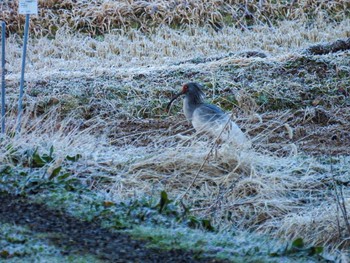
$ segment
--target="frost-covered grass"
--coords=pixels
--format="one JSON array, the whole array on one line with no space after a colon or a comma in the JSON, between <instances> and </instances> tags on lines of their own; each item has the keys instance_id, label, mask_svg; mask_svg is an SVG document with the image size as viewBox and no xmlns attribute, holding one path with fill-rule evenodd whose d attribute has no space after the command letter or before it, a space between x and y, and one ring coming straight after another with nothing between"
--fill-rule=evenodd
<instances>
[{"instance_id":1,"label":"frost-covered grass","mask_svg":"<svg viewBox=\"0 0 350 263\"><path fill-rule=\"evenodd\" d=\"M336 128L346 137L348 114L348 87L350 83L349 51L317 56L303 53L310 45L349 37L350 20L345 18L339 22L329 22L319 17L309 25L302 21L279 21L272 27L265 24L254 25L249 31L228 25L218 32L209 26L192 26L182 29L162 27L152 33L136 29L122 29L100 36L90 36L65 29L58 29L54 37L33 38L29 41L26 80L25 108L21 134L12 138L16 125L16 106L21 50L21 39L12 33L7 40L8 98L7 132L9 136L1 139L0 163L19 170L29 169L35 152L42 156L54 149L52 160L35 169L35 173L48 177L59 167L61 175L66 172L82 181L92 189L117 202L145 196L157 196L164 189L172 199L182 201L197 218L208 218L221 233L233 228L239 231L251 231L288 241L301 237L310 245L324 246L331 251L346 250L349 244L348 215L342 214L341 207L349 209L349 191L346 186L349 179L349 158L346 149L343 156L312 156L298 149L312 135L321 137L331 126L329 121L318 120L321 127L315 125L315 118L321 114L314 107L321 106L339 113ZM243 153L224 145L214 153L208 153L213 143L192 134L181 117L178 105L169 115L164 112L165 105L181 85L189 81L199 81L205 85L209 101L235 113L237 123L247 131L253 142L253 149ZM267 57L247 57L244 52L253 50L263 53ZM77 162L67 161L67 156L83 155ZM302 128L310 123L311 129ZM344 200L339 194L342 188Z\"/></svg>"},{"instance_id":2,"label":"frost-covered grass","mask_svg":"<svg viewBox=\"0 0 350 263\"><path fill-rule=\"evenodd\" d=\"M240 152L226 145L219 147L215 154L210 152L210 142L191 136L172 136L167 145L157 144L146 147L125 146L120 148L109 144L106 138L89 133L89 130L69 130L70 125L64 126L64 122L54 121L52 117L45 120L37 121L37 125L23 127L20 135L13 138L8 137L2 140L2 148L8 150L1 153L2 172L5 176L7 170L27 172L27 176L35 175L46 178L60 176L68 173L71 178L79 178L91 189L96 190L111 200L119 202L146 196L155 197L163 190L167 192L171 199L182 202L196 217L209 219L220 232L232 228L242 231L256 231L289 241L299 237L303 238L307 244L339 249L347 248L347 240L342 238L348 235L346 225L348 219L342 214L338 205L344 201L344 206L348 210L348 189L342 185L348 181L349 157L330 157L316 158L295 152L285 157L275 156L267 151L260 153L252 149L245 152ZM343 190L344 200L336 198L336 191ZM72 163L70 159L79 154L83 156ZM47 156L53 156L47 162ZM53 128L59 125L59 129Z\"/></svg>"},{"instance_id":3,"label":"frost-covered grass","mask_svg":"<svg viewBox=\"0 0 350 263\"><path fill-rule=\"evenodd\" d=\"M0 230L2 234L0 238L0 243L1 247L0 252L0 258L6 260L6 262L15 263L19 261L24 262L54 262L52 263L67 262L75 263L82 262L104 262L91 255L63 255L59 249L48 242L46 238L49 234L38 233L30 230L28 228L12 224L4 223L6 224L0 224Z\"/></svg>"},{"instance_id":4,"label":"frost-covered grass","mask_svg":"<svg viewBox=\"0 0 350 263\"><path fill-rule=\"evenodd\" d=\"M116 1L95 0L91 1L74 0L40 0L39 5L39 16L32 18L32 32L36 35L54 35L60 27L66 27L80 32L84 32L95 35L113 32L118 28L128 29L136 28L146 32L154 32L158 26L169 26L175 28L180 28L185 25L208 25L218 30L227 24L234 26L242 30L247 30L256 25L266 24L273 28L278 21L289 20L293 21L298 20L309 23L317 19L322 19L326 22L341 21L349 17L349 4L348 0L318 1L299 1L295 2L270 0L264 1L222 0L200 1L196 0L180 1L153 0L149 1L130 1L126 0ZM5 0L0 3L3 11L0 15L0 19L7 21L8 27L12 32L22 32L24 17L17 14L18 1Z\"/></svg>"},{"instance_id":5,"label":"frost-covered grass","mask_svg":"<svg viewBox=\"0 0 350 263\"><path fill-rule=\"evenodd\" d=\"M252 30L243 31L234 27L228 26L217 32L209 27L192 27L182 30L176 30L165 27L159 28L154 34L147 34L135 29L128 31L123 30L98 37L93 37L81 34L72 33L64 28L58 30L54 39L46 37L36 38L29 41L28 50L28 61L26 69L26 81L49 80L53 78L64 78L95 77L102 76L106 77L131 78L138 74L147 74L165 69L178 70L189 69L193 71L204 69L213 69L225 61L218 62L214 59L231 55L233 60L245 65L248 61L236 56L241 52L254 50L263 52L269 57L268 61L288 60L292 56L296 56L305 48L312 44L332 41L341 38L350 37L350 22L348 18L338 23L325 23L322 19L310 25L297 21L280 21L278 27L272 28L266 25L255 26ZM11 81L18 80L21 58L21 42L17 35L12 35L7 40L8 74L7 78ZM209 62L194 64L195 60ZM214 58L212 62L204 60Z\"/></svg>"},{"instance_id":6,"label":"frost-covered grass","mask_svg":"<svg viewBox=\"0 0 350 263\"><path fill-rule=\"evenodd\" d=\"M233 262L281 262L282 259L285 262L309 262L314 260L318 260L322 261L328 259L333 260L336 258L326 254L322 257L313 255L307 255L310 250L307 246L297 252L293 250L293 246L292 242L283 243L271 240L266 236L257 235L250 233L245 233L241 232L237 233L233 232L216 234L217 233L207 233L203 237L203 231L195 230L190 230L186 228L166 229L162 228L146 227L135 227L135 228L127 232L137 237L142 237L150 242L150 247L175 248L185 249L192 248L194 253L201 255L214 255L218 258L229 260ZM303 249L306 251L302 252Z\"/></svg>"}]
</instances>

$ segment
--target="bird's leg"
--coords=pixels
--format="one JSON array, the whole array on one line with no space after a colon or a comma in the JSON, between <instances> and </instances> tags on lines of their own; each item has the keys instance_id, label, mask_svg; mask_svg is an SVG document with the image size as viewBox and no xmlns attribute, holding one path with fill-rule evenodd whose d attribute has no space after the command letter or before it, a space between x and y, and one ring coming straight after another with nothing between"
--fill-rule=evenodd
<instances>
[{"instance_id":1,"label":"bird's leg","mask_svg":"<svg viewBox=\"0 0 350 263\"><path fill-rule=\"evenodd\" d=\"M214 143L214 160L217 160L218 158L218 150L221 144L222 144L222 140L221 138L217 138Z\"/></svg>"}]
</instances>

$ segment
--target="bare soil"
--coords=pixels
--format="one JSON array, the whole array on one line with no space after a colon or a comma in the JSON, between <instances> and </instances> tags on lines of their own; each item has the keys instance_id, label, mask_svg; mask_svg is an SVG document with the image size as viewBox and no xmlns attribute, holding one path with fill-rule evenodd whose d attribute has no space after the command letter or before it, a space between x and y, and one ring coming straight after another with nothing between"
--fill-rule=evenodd
<instances>
[{"instance_id":1,"label":"bare soil","mask_svg":"<svg viewBox=\"0 0 350 263\"><path fill-rule=\"evenodd\" d=\"M243 125L251 138L261 137L268 150L285 152L281 148L285 143L295 144L298 150L315 156L322 155L334 155L349 154L350 150L350 111L349 107L337 108L327 110L322 107L315 106L305 109L292 112L269 112L261 116L263 124L256 125L256 120L246 121L238 121L238 124ZM128 145L132 144L136 146L146 146L152 143L157 143L160 137L169 137L176 134L190 135L195 132L182 115L175 117L171 117L164 119L137 119L121 121L116 129L110 132L110 137L113 143L118 146ZM294 136L291 139L285 125L289 125ZM266 130L269 134L264 134Z\"/></svg>"}]
</instances>

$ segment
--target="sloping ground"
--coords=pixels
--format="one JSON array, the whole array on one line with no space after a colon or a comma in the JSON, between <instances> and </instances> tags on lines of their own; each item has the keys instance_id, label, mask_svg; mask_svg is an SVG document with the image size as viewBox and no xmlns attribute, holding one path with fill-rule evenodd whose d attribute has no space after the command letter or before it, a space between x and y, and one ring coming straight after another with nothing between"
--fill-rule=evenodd
<instances>
[{"instance_id":1,"label":"sloping ground","mask_svg":"<svg viewBox=\"0 0 350 263\"><path fill-rule=\"evenodd\" d=\"M339 39L346 45L349 35L349 19L338 23L316 23L310 26L296 22L281 22L278 27L256 26L251 32L228 27L218 33L211 29L191 28L181 31L163 28L153 34L145 35L138 31L109 35L98 38L72 34L63 30L58 31L55 39L44 38L32 39L30 44L24 117L20 137L8 137L0 142L4 150L0 155L1 162L7 165L2 173L6 179L12 180L14 173L29 179L63 177L77 178L92 189L118 201L154 196L165 190L171 198L183 203L183 209L198 218L208 220L221 232L251 231L291 241L301 236L306 244L325 247L333 252L348 253L349 191L349 111L350 57L348 48L335 48L334 40ZM208 100L235 114L234 118L253 140L253 151L243 154L224 144L211 153L212 142L195 134L183 117L178 103L169 114L164 112L167 103L175 92L187 81L198 81L205 85ZM19 71L20 47L18 38L13 35L9 38L8 93L8 135L15 128ZM330 41L325 48L310 48L311 42ZM69 161L81 155L76 162Z\"/></svg>"},{"instance_id":2,"label":"sloping ground","mask_svg":"<svg viewBox=\"0 0 350 263\"><path fill-rule=\"evenodd\" d=\"M166 70L162 67L126 69L125 71L107 71L92 78L89 72L82 71L70 73L62 68L62 73L52 71L43 81L37 74L29 75L29 82L25 103L30 111L39 116L53 107L61 114L55 118L66 118L74 127L89 128L102 133L109 138L113 145L122 146L132 144L136 146L147 146L159 140L165 141L173 135L180 133L191 134L191 128L181 114L175 114L182 110L177 106L168 115L165 111L166 104L186 81L196 80L206 85L210 101L233 113L237 118L237 123L256 141L255 145L260 147L262 141L271 151L285 150L277 148L286 143L295 144L299 150L315 155L328 154L347 154L349 147L349 72L348 65L350 61L347 40L334 42L326 46L317 45L300 51L300 54L281 58L269 57L260 58L258 53L253 53L246 57L247 52L230 54L223 56L171 63ZM16 100L16 93L17 83L13 78L18 74L10 74L8 87L10 100ZM316 55L311 50L323 50L324 55ZM14 103L13 112L18 107Z\"/></svg>"}]
</instances>

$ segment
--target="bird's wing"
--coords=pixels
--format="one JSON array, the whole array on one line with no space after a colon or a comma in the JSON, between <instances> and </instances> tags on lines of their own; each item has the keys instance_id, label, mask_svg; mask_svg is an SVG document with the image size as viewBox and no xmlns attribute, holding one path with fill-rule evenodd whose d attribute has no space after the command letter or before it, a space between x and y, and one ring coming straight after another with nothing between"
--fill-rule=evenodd
<instances>
[{"instance_id":1,"label":"bird's wing","mask_svg":"<svg viewBox=\"0 0 350 263\"><path fill-rule=\"evenodd\" d=\"M195 115L200 118L201 121L206 122L213 121L217 121L220 120L221 122L224 117L227 121L227 119L229 116L217 106L212 104L203 104L198 107L197 107L195 111Z\"/></svg>"},{"instance_id":2,"label":"bird's wing","mask_svg":"<svg viewBox=\"0 0 350 263\"><path fill-rule=\"evenodd\" d=\"M192 123L196 131L203 131L217 137L221 132L223 140L232 142L236 145L244 145L248 143L248 139L236 123L230 120L230 115L226 113L216 106L211 104L203 104L195 109L193 113Z\"/></svg>"},{"instance_id":3,"label":"bird's wing","mask_svg":"<svg viewBox=\"0 0 350 263\"><path fill-rule=\"evenodd\" d=\"M197 131L203 131L210 130L213 128L217 129L217 128L221 127L221 125L226 123L228 121L229 117L229 116L218 107L214 105L208 104L202 104L195 109L192 116L192 123L194 127Z\"/></svg>"}]
</instances>

